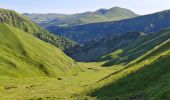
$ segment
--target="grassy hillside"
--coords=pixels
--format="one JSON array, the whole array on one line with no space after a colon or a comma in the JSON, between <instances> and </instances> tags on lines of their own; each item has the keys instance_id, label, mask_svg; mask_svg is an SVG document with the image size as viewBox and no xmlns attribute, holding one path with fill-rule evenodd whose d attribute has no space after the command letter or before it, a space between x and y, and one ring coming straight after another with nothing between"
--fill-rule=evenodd
<instances>
[{"instance_id":1,"label":"grassy hillside","mask_svg":"<svg viewBox=\"0 0 170 100\"><path fill-rule=\"evenodd\" d=\"M126 67L116 73L113 73L107 77L103 78L100 82L97 83L99 87L89 94L90 95L99 99L105 100L106 99L110 100L114 99L121 100L133 99L146 100L169 100L170 98L170 77L169 67L170 61L169 63L170 55L170 40L166 41L145 54L145 55L140 58L140 59L144 59L139 62L136 62L135 64ZM95 86L96 88L96 83Z\"/></svg>"},{"instance_id":2,"label":"grassy hillside","mask_svg":"<svg viewBox=\"0 0 170 100\"><path fill-rule=\"evenodd\" d=\"M31 99L42 99L40 98L48 99L52 99L75 98L71 96L75 93L80 93L85 87L101 78L102 77L109 74L115 69L116 72L117 68L113 68L113 70L98 67L101 65L98 63L94 64L90 64L78 63L73 60L64 54L61 50L50 44L40 40L25 32L24 31L6 24L0 24L0 81L0 100L16 100L20 99L24 100Z\"/></svg>"},{"instance_id":3,"label":"grassy hillside","mask_svg":"<svg viewBox=\"0 0 170 100\"><path fill-rule=\"evenodd\" d=\"M138 16L138 15L131 11L127 9L118 7L112 7L114 8L106 9L100 9L96 11L92 12L89 11L89 12L74 14L66 15L68 14L23 14L25 15L32 19L35 22L44 27L54 26L58 26L65 27L79 25L83 24L99 22L112 21L125 19L134 17Z\"/></svg>"},{"instance_id":4,"label":"grassy hillside","mask_svg":"<svg viewBox=\"0 0 170 100\"><path fill-rule=\"evenodd\" d=\"M75 61L65 55L62 51L55 47L38 39L27 33L17 28L15 28L6 24L0 24L0 70L0 74L1 76L20 77L30 77L39 76L37 77L43 76L58 77L68 73L72 74L76 72L76 70L79 70L79 68Z\"/></svg>"},{"instance_id":5,"label":"grassy hillside","mask_svg":"<svg viewBox=\"0 0 170 100\"><path fill-rule=\"evenodd\" d=\"M170 31L169 29L165 29L161 31L152 35L143 35L145 36L139 38L132 42L133 44L126 45L124 50L122 49L116 50L109 59L117 59L117 62L118 61L122 62L122 60L123 59L118 59L120 55L124 55L126 59L123 60L123 62L127 63L123 65L123 67L116 71L110 74L105 76L94 83L87 88L86 88L82 94L78 95L80 99L97 100L131 100L135 99L140 100L169 100L170 98L170 84L170 70L169 72L170 66L169 68L170 61L169 63L170 55ZM119 65L119 63L114 63L115 65ZM116 61L112 61L112 62L116 62Z\"/></svg>"},{"instance_id":6,"label":"grassy hillside","mask_svg":"<svg viewBox=\"0 0 170 100\"><path fill-rule=\"evenodd\" d=\"M89 85L93 83L102 77L110 73L119 69L119 67L112 68L106 69L108 68L101 68L99 63L93 64L88 64L80 63L78 64L70 58L66 56L63 52L50 44L46 43L19 29L13 27L6 24L0 24L0 77L1 81L0 82L0 100L7 100L30 99L38 99L42 98L46 99L50 99L77 98L71 96L75 93L79 93ZM83 69L80 67L84 67Z\"/></svg>"},{"instance_id":7,"label":"grassy hillside","mask_svg":"<svg viewBox=\"0 0 170 100\"><path fill-rule=\"evenodd\" d=\"M15 11L3 9L0 9L0 23L5 23L20 29L25 31L25 32L29 33L42 40L50 43L54 45L63 50L63 49L73 46L75 43L72 41L63 37L62 37L52 34L46 30L40 27L27 18L15 12Z\"/></svg>"}]
</instances>

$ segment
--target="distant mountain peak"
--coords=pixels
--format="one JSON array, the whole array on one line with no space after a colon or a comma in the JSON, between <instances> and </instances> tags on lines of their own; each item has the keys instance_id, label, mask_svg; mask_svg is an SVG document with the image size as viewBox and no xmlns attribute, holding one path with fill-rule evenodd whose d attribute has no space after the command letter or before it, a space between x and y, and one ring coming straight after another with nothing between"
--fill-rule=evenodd
<instances>
[{"instance_id":1,"label":"distant mountain peak","mask_svg":"<svg viewBox=\"0 0 170 100\"><path fill-rule=\"evenodd\" d=\"M108 10L108 9L101 8L101 9L96 10L95 13L105 14Z\"/></svg>"},{"instance_id":2,"label":"distant mountain peak","mask_svg":"<svg viewBox=\"0 0 170 100\"><path fill-rule=\"evenodd\" d=\"M126 9L121 7L116 6L109 9Z\"/></svg>"},{"instance_id":3,"label":"distant mountain peak","mask_svg":"<svg viewBox=\"0 0 170 100\"><path fill-rule=\"evenodd\" d=\"M99 9L94 12L96 14L102 15L106 16L104 15L108 16L112 16L112 18L116 16L118 17L119 16L125 16L123 15L132 16L130 17L134 16L138 16L138 14L136 14L132 11L128 9L119 7L117 6L107 9L103 8Z\"/></svg>"},{"instance_id":4,"label":"distant mountain peak","mask_svg":"<svg viewBox=\"0 0 170 100\"><path fill-rule=\"evenodd\" d=\"M102 8L95 11L94 13L103 14L103 15L109 13L115 14L113 13L117 14L114 12L123 12L121 11L130 12L128 11L133 12L128 9L124 8L123 8L116 6L114 7L113 7L109 9Z\"/></svg>"}]
</instances>

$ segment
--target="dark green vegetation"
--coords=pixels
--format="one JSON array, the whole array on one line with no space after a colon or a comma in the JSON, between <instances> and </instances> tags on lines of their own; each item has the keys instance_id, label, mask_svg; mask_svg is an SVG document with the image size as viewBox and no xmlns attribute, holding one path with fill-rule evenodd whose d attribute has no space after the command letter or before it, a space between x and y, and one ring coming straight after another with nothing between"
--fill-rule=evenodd
<instances>
[{"instance_id":1,"label":"dark green vegetation","mask_svg":"<svg viewBox=\"0 0 170 100\"><path fill-rule=\"evenodd\" d=\"M99 22L112 21L125 19L134 17L138 16L138 15L127 9L118 7L112 7L114 8L106 9L100 9L94 12L89 12L74 14L70 15L64 14L23 14L29 17L35 22L44 27L57 26L65 27L79 25L83 24Z\"/></svg>"},{"instance_id":2,"label":"dark green vegetation","mask_svg":"<svg viewBox=\"0 0 170 100\"><path fill-rule=\"evenodd\" d=\"M150 50L154 47L158 45L166 40L170 38L170 34L165 32L170 30L167 29L165 29L157 33L149 34L145 34L141 32L133 31L135 32L129 32L125 34L118 36L109 36L103 39L92 41L86 43L82 46L77 45L74 47L67 50L66 51L67 54L73 58L78 61L92 62L93 61L108 61L102 66L109 66L117 64L126 63L128 63L137 58L141 56Z\"/></svg>"},{"instance_id":3,"label":"dark green vegetation","mask_svg":"<svg viewBox=\"0 0 170 100\"><path fill-rule=\"evenodd\" d=\"M123 20L119 21L105 22L99 23L95 23L83 25L74 26L70 27L54 27L56 26L47 27L48 30L52 32L60 35L65 36L79 43L84 43L91 40L103 38L111 34L122 34L126 33L130 31L138 31L143 32L147 34L149 34L153 32L157 32L161 30L162 28L166 28L170 27L170 20L166 20L170 18L170 12L169 10L165 10L167 11L164 11L148 15L141 16L133 18Z\"/></svg>"},{"instance_id":4,"label":"dark green vegetation","mask_svg":"<svg viewBox=\"0 0 170 100\"><path fill-rule=\"evenodd\" d=\"M0 24L0 74L1 76L20 77L33 77L37 76L41 77L42 76L57 77L62 76L62 75L67 73L74 74L79 68L75 61L65 55L62 51L55 47L38 39L27 33L17 28L15 28L6 24Z\"/></svg>"},{"instance_id":5,"label":"dark green vegetation","mask_svg":"<svg viewBox=\"0 0 170 100\"><path fill-rule=\"evenodd\" d=\"M66 53L77 61L83 61L88 62L97 61L111 60L112 60L111 58L119 59L118 55L116 54L119 54L125 51L129 51L127 50L121 50L123 46L124 47L131 44L135 41L136 41L140 38L146 37L144 33L135 31L131 32L129 32L125 34L119 36L113 35L108 36L102 39L90 41L85 43L83 46L77 45L73 47L68 49L65 51ZM117 51L113 53L112 52L118 49L121 49ZM113 54L108 54L111 53ZM101 57L102 56L104 57Z\"/></svg>"},{"instance_id":6,"label":"dark green vegetation","mask_svg":"<svg viewBox=\"0 0 170 100\"><path fill-rule=\"evenodd\" d=\"M25 31L26 32L31 34L46 42L48 42L58 47L63 50L63 49L68 48L74 45L75 43L72 41L63 37L57 36L53 34L52 34L44 29L40 27L27 18L15 12L15 11L3 9L0 9L0 23L5 23L20 29Z\"/></svg>"}]
</instances>

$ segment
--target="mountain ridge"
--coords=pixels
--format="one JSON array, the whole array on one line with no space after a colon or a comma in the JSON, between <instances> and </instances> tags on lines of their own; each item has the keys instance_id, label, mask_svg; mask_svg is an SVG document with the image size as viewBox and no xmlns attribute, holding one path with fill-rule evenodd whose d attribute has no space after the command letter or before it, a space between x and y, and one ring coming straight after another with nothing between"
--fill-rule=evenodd
<instances>
[{"instance_id":1,"label":"mountain ridge","mask_svg":"<svg viewBox=\"0 0 170 100\"><path fill-rule=\"evenodd\" d=\"M48 17L41 22L39 19L43 18L43 15L42 13L41 15L32 14L27 15L29 14L25 15L29 17L32 19L32 20L36 22L40 25L44 27L55 26L59 26L63 27L79 25L83 24L99 22L110 21L116 20L120 20L129 18L138 16L138 15L131 11L127 9L119 7L112 7L114 8L106 9L100 9L93 12L92 11L88 11L83 13L71 14L72 15L62 14L56 14L56 17L54 17L50 19L50 15L49 14L49 20ZM47 16L48 16L48 14L44 14L44 16ZM100 11L105 11L105 13L103 13ZM62 17L58 17L62 15L63 15Z\"/></svg>"},{"instance_id":2,"label":"mountain ridge","mask_svg":"<svg viewBox=\"0 0 170 100\"><path fill-rule=\"evenodd\" d=\"M13 26L17 28L19 28L30 34L31 34L40 39L56 46L63 50L64 49L69 47L75 44L76 43L66 38L61 36L55 35L42 28L36 24L31 21L31 20L24 16L19 14L16 12L12 10L4 9L1 8L0 11L0 23L5 23L9 25Z\"/></svg>"},{"instance_id":3,"label":"mountain ridge","mask_svg":"<svg viewBox=\"0 0 170 100\"><path fill-rule=\"evenodd\" d=\"M75 26L69 27L54 27L56 26L47 27L48 30L54 33L57 33L54 31L57 31L59 35L64 36L65 36L82 44L88 41L97 39L102 38L109 34L124 34L130 31L139 31L143 32L147 34L148 33L158 32L160 30L164 28L169 28L170 26L170 21L165 19L168 19L170 15L170 10L166 10L164 11L163 11L147 15L145 15L133 18L126 19L119 21L104 22L88 24Z\"/></svg>"}]
</instances>

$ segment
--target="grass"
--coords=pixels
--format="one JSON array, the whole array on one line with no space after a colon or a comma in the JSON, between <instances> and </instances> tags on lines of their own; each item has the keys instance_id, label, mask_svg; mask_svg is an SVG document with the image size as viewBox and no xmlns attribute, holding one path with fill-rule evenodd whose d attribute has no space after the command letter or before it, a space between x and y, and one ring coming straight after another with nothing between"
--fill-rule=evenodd
<instances>
[{"instance_id":1,"label":"grass","mask_svg":"<svg viewBox=\"0 0 170 100\"><path fill-rule=\"evenodd\" d=\"M73 95L77 95L90 85L93 84L101 78L115 71L119 70L122 66L116 66L108 68L103 68L99 66L104 62L85 63L81 62L80 63L76 62L67 56L59 49L50 44L46 43L19 29L13 27L6 24L0 24L0 81L0 99L3 100L34 99L38 99L42 98L47 99L59 99L63 98L74 99Z\"/></svg>"},{"instance_id":2,"label":"grass","mask_svg":"<svg viewBox=\"0 0 170 100\"><path fill-rule=\"evenodd\" d=\"M145 50L145 53L143 53L139 56L131 56L136 58L133 58L125 65L118 64L110 67L100 67L107 62L106 61L100 62L85 63L81 62L76 62L63 53L61 50L48 43L44 42L21 30L13 27L6 24L0 24L0 91L0 100L39 100L43 99L52 100L58 99L75 100L93 99L106 100L114 100L112 99L121 100L133 99L146 100L170 100L170 70L169 63L170 55L170 49L169 30L160 32L160 33L152 36L150 36L154 38L145 38L135 43L137 44L126 47L126 51L120 49L112 53L111 57L115 57L115 55L119 55L121 57L123 53L132 54L136 52L141 49ZM151 42L152 44L150 49L147 48ZM110 59L108 54L105 57Z\"/></svg>"},{"instance_id":3,"label":"grass","mask_svg":"<svg viewBox=\"0 0 170 100\"><path fill-rule=\"evenodd\" d=\"M76 70L81 70L77 63L76 62L64 54L62 51L55 47L36 38L31 35L26 33L23 31L13 27L4 24L0 24L0 52L1 50L0 59L0 69L1 75L13 77L38 76L44 76L57 77L61 76L66 73L70 73L71 74L76 73Z\"/></svg>"},{"instance_id":4,"label":"grass","mask_svg":"<svg viewBox=\"0 0 170 100\"><path fill-rule=\"evenodd\" d=\"M96 99L105 100L114 100L112 99L121 100L133 99L146 100L169 100L170 98L170 87L169 89L170 85L169 86L170 80L170 71L169 73L170 66L169 68L170 61L169 63L170 55L169 44L170 44L169 40L168 40L163 43L158 46L157 46L143 56L142 56L138 59L133 61L133 64L128 65L117 72L115 74L115 72L102 79L101 81L93 86L89 87L89 89L87 89L87 92L90 97L95 97Z\"/></svg>"},{"instance_id":5,"label":"grass","mask_svg":"<svg viewBox=\"0 0 170 100\"><path fill-rule=\"evenodd\" d=\"M156 61L139 69L137 70L136 71L137 65L133 66L125 71L114 76L112 76L112 79L118 78L119 77L120 79L113 81L110 83L98 89L91 93L91 96L95 96L96 98L104 100L107 99L115 99L119 100L130 99L151 100L169 100L170 98L170 84L169 86L170 81L169 62L170 56L163 56Z\"/></svg>"},{"instance_id":6,"label":"grass","mask_svg":"<svg viewBox=\"0 0 170 100\"><path fill-rule=\"evenodd\" d=\"M3 100L19 100L17 99L25 100L36 99L34 100L43 99L51 99L49 100L60 99L73 100L78 99L78 95L82 92L89 86L96 83L100 78L112 73L114 71L120 70L119 69L120 67L118 66L107 68L98 67L100 66L100 64L94 63L78 63L82 66L85 66L85 68L83 72L78 72L80 73L70 76L64 76L60 77L63 79L59 80L57 79L59 78L41 77L32 77L16 78L4 77L0 77L0 99Z\"/></svg>"}]
</instances>

